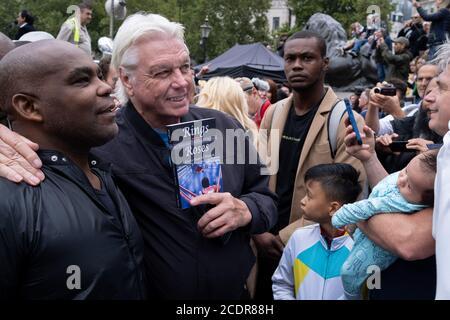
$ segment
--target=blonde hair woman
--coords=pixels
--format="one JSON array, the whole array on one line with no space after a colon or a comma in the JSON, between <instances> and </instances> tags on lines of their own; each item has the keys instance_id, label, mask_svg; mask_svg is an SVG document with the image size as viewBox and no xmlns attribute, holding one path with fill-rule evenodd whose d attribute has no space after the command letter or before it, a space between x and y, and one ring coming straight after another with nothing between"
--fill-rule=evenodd
<instances>
[{"instance_id":1,"label":"blonde hair woman","mask_svg":"<svg viewBox=\"0 0 450 320\"><path fill-rule=\"evenodd\" d=\"M251 132L253 138L253 142L256 143L257 135L257 129L256 125L248 115L248 105L243 91L238 83L230 77L215 77L208 81L199 93L197 103L198 106L217 110L224 112L235 118L243 127L247 131Z\"/></svg>"}]
</instances>

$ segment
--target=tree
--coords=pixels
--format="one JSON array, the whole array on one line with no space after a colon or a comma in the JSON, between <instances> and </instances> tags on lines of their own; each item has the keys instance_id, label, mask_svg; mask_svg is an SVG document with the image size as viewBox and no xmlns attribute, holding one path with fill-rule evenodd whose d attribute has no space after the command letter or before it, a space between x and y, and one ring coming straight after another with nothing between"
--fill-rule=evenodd
<instances>
[{"instance_id":1,"label":"tree","mask_svg":"<svg viewBox=\"0 0 450 320\"><path fill-rule=\"evenodd\" d=\"M207 56L214 57L222 53L237 43L243 44L255 42L265 42L269 40L269 33L265 14L270 7L270 0L265 0L261 1L245 0L178 0L178 8L177 13L174 19L183 24L186 28L186 40L191 51L191 55L198 61L202 60L203 53L200 44L200 27L207 16L212 29L210 35L207 41Z\"/></svg>"},{"instance_id":2,"label":"tree","mask_svg":"<svg viewBox=\"0 0 450 320\"><path fill-rule=\"evenodd\" d=\"M20 7L19 3L15 0L3 0L0 9L0 31L9 37L13 39L14 36L17 30L14 23L15 19L19 13Z\"/></svg>"},{"instance_id":3,"label":"tree","mask_svg":"<svg viewBox=\"0 0 450 320\"><path fill-rule=\"evenodd\" d=\"M0 30L12 38L13 38L18 28L10 25L15 19L20 10L27 9L35 18L35 26L37 30L45 31L56 37L59 31L61 24L71 15L66 11L70 5L78 3L82 1L66 0L47 0L43 1L31 0L1 0L6 2L0 9ZM91 23L88 27L92 42L93 48L96 48L97 41L100 36L104 36L109 34L109 21L104 8L104 1L90 1L93 7L93 13L94 17Z\"/></svg>"},{"instance_id":4,"label":"tree","mask_svg":"<svg viewBox=\"0 0 450 320\"><path fill-rule=\"evenodd\" d=\"M208 17L212 29L207 44L208 57L213 57L223 52L237 43L265 42L269 40L269 33L265 14L270 7L270 0L264 0L255 1L251 0L127 0L127 7L128 14L144 11L160 14L166 17L170 20L179 22L185 26L186 34L186 41L193 57L198 61L203 55L200 45L200 25L204 23L204 18ZM12 23L21 9L28 9L36 18L35 27L39 30L46 31L56 37L63 22L70 16L66 11L71 4L76 4L83 0L3 0L0 9L0 30L12 38L18 29ZM109 36L109 18L106 14L104 6L105 0L90 0L93 7L93 19L88 28L92 41L93 50L97 47L97 39L102 36ZM122 21L116 21L114 28L116 32Z\"/></svg>"},{"instance_id":5,"label":"tree","mask_svg":"<svg viewBox=\"0 0 450 320\"><path fill-rule=\"evenodd\" d=\"M350 24L357 21L366 26L367 9L374 4L380 7L381 11L381 19L385 21L387 16L392 10L391 0L379 0L375 1L371 0L304 0L300 1L296 0L288 0L289 7L291 6L296 17L296 23L298 27L302 27L314 13L323 13L329 15L342 24L345 30L349 30Z\"/></svg>"},{"instance_id":6,"label":"tree","mask_svg":"<svg viewBox=\"0 0 450 320\"><path fill-rule=\"evenodd\" d=\"M179 22L185 26L185 31L186 40L192 56L198 61L202 60L203 53L200 44L200 27L207 16L212 29L210 35L207 41L207 56L214 57L230 48L237 43L241 44L255 42L264 42L269 40L269 33L265 14L270 7L270 0L264 0L257 1L249 0L169 0L165 1L151 0L128 0L127 3L129 13L144 11L161 14L170 20Z\"/></svg>"}]
</instances>

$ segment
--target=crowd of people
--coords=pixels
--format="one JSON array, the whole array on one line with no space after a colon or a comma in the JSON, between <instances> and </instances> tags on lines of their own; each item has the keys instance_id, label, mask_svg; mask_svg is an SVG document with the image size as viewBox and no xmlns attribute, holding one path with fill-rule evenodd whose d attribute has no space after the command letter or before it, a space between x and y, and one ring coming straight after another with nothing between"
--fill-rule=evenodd
<instances>
[{"instance_id":1,"label":"crowd of people","mask_svg":"<svg viewBox=\"0 0 450 320\"><path fill-rule=\"evenodd\" d=\"M299 31L286 38L281 49L287 83L279 84L267 78L218 77L203 81L207 66L195 75L184 36L184 27L157 14L133 13L121 25L114 39L112 54L94 63L87 26L93 15L91 6L80 4L79 16L65 20L56 39L16 44L0 33L0 247L0 299L231 299L235 300L450 299L450 252L445 242L450 222L448 194L450 103L450 45L445 42L449 1L437 0L438 14L427 15L414 0L418 13L392 42L383 28L368 34L360 23L352 24L354 39L341 53L357 56L362 45L370 42L377 64L379 83L369 88L360 88L351 98L355 123L351 125L343 102L325 80L330 61L324 37L312 31ZM218 135L213 139L220 149L222 185L220 192L205 193L191 199L187 210L180 207L168 126L214 118ZM18 15L19 32L26 32L33 23L27 10ZM432 22L428 41L419 17ZM356 130L361 134L362 144L356 138Z\"/></svg>"}]
</instances>

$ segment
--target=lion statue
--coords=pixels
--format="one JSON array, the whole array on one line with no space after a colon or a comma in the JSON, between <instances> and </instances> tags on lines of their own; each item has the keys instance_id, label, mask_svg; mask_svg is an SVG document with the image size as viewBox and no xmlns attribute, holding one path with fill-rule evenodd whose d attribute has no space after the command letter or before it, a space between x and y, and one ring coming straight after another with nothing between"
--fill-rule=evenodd
<instances>
[{"instance_id":1,"label":"lion statue","mask_svg":"<svg viewBox=\"0 0 450 320\"><path fill-rule=\"evenodd\" d=\"M367 87L376 83L377 79L376 63L370 56L370 45L366 44L362 47L358 57L353 57L349 55L340 55L338 48L346 46L347 40L347 35L341 24L327 14L317 13L311 16L303 30L308 30L316 32L325 38L327 45L327 55L330 59L329 69L326 76L326 83L340 91L352 91L357 87Z\"/></svg>"}]
</instances>

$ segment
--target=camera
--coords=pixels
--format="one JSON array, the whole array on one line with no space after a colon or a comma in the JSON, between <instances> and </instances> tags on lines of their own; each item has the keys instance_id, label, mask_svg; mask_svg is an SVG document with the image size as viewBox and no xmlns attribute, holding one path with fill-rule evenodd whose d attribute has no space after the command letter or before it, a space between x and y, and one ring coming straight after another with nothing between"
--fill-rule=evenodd
<instances>
[{"instance_id":1,"label":"camera","mask_svg":"<svg viewBox=\"0 0 450 320\"><path fill-rule=\"evenodd\" d=\"M394 87L375 87L374 90L375 93L380 94L387 96L395 96L396 94L396 88Z\"/></svg>"}]
</instances>

